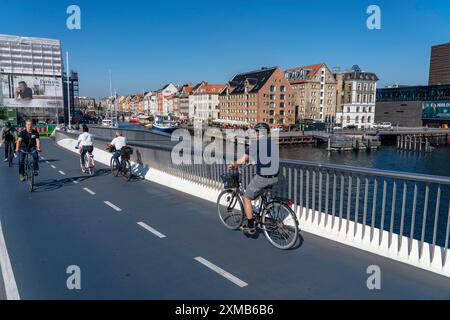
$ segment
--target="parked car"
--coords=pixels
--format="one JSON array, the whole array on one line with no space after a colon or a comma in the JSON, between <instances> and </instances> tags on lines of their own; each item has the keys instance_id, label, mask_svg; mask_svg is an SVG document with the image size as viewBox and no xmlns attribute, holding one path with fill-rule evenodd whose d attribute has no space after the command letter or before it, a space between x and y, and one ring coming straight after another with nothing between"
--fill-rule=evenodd
<instances>
[{"instance_id":1,"label":"parked car","mask_svg":"<svg viewBox=\"0 0 450 320\"><path fill-rule=\"evenodd\" d=\"M358 128L356 127L358 126L354 125L350 124L352 125L348 125L344 128L350 130L354 130Z\"/></svg>"},{"instance_id":2,"label":"parked car","mask_svg":"<svg viewBox=\"0 0 450 320\"><path fill-rule=\"evenodd\" d=\"M382 122L377 125L376 126L377 129L391 129L392 127L392 126L391 122Z\"/></svg>"}]
</instances>

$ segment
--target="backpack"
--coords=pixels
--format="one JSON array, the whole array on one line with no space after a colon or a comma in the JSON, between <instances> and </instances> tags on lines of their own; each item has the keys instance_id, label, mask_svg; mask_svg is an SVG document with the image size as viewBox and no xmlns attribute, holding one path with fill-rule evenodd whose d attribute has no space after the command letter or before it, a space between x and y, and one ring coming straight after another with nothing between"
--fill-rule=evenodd
<instances>
[{"instance_id":1,"label":"backpack","mask_svg":"<svg viewBox=\"0 0 450 320\"><path fill-rule=\"evenodd\" d=\"M11 138L9 139L13 138L12 129L13 128L7 128L5 127L3 132L2 139L6 140L7 137Z\"/></svg>"}]
</instances>

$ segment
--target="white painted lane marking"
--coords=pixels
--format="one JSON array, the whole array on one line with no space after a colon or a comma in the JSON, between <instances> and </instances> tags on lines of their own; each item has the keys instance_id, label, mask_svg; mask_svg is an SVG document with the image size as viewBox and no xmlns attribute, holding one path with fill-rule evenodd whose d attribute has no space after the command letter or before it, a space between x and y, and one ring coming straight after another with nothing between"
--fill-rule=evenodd
<instances>
[{"instance_id":1,"label":"white painted lane marking","mask_svg":"<svg viewBox=\"0 0 450 320\"><path fill-rule=\"evenodd\" d=\"M9 300L20 300L20 296L19 293L12 268L11 264L7 250L6 243L4 238L2 229L0 220L0 268L3 278L6 294L6 298Z\"/></svg>"},{"instance_id":2,"label":"white painted lane marking","mask_svg":"<svg viewBox=\"0 0 450 320\"><path fill-rule=\"evenodd\" d=\"M60 171L58 172L62 175L66 175L63 171Z\"/></svg>"},{"instance_id":3,"label":"white painted lane marking","mask_svg":"<svg viewBox=\"0 0 450 320\"><path fill-rule=\"evenodd\" d=\"M120 208L108 201L104 201L104 203L116 211L120 212L123 210Z\"/></svg>"},{"instance_id":4,"label":"white painted lane marking","mask_svg":"<svg viewBox=\"0 0 450 320\"><path fill-rule=\"evenodd\" d=\"M97 194L88 188L83 188L85 191L92 195L96 195Z\"/></svg>"},{"instance_id":5,"label":"white painted lane marking","mask_svg":"<svg viewBox=\"0 0 450 320\"><path fill-rule=\"evenodd\" d=\"M49 161L45 161L47 165L48 163L49 165Z\"/></svg>"},{"instance_id":6,"label":"white painted lane marking","mask_svg":"<svg viewBox=\"0 0 450 320\"><path fill-rule=\"evenodd\" d=\"M51 164L51 168L56 169L56 166L52 165Z\"/></svg>"},{"instance_id":7,"label":"white painted lane marking","mask_svg":"<svg viewBox=\"0 0 450 320\"><path fill-rule=\"evenodd\" d=\"M148 231L152 233L158 237L161 238L165 238L166 236L155 229L151 227L143 222L136 223Z\"/></svg>"},{"instance_id":8,"label":"white painted lane marking","mask_svg":"<svg viewBox=\"0 0 450 320\"><path fill-rule=\"evenodd\" d=\"M71 179L74 184L78 184L79 182L77 180Z\"/></svg>"},{"instance_id":9,"label":"white painted lane marking","mask_svg":"<svg viewBox=\"0 0 450 320\"><path fill-rule=\"evenodd\" d=\"M196 257L194 259L210 269L224 277L238 286L242 288L248 286L248 284L231 274L221 268L217 266L205 259L201 257Z\"/></svg>"}]
</instances>

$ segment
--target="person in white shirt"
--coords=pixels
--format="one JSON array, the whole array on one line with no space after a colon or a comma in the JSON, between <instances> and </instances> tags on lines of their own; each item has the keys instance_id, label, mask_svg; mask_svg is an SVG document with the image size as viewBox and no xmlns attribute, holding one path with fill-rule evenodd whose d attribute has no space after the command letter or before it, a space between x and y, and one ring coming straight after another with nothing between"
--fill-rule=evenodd
<instances>
[{"instance_id":1,"label":"person in white shirt","mask_svg":"<svg viewBox=\"0 0 450 320\"><path fill-rule=\"evenodd\" d=\"M119 165L120 166L121 164L120 159L119 159L121 155L121 149L126 146L127 146L127 141L125 137L123 137L121 131L116 131L115 135L117 136L111 141L110 145L114 147L115 151L113 155L113 157Z\"/></svg>"},{"instance_id":2,"label":"person in white shirt","mask_svg":"<svg viewBox=\"0 0 450 320\"><path fill-rule=\"evenodd\" d=\"M80 148L80 157L81 169L84 173L86 169L85 166L85 156L88 152L90 156L92 156L93 148L93 138L92 134L89 133L89 130L87 126L83 124L83 133L79 135L76 146L76 148Z\"/></svg>"}]
</instances>

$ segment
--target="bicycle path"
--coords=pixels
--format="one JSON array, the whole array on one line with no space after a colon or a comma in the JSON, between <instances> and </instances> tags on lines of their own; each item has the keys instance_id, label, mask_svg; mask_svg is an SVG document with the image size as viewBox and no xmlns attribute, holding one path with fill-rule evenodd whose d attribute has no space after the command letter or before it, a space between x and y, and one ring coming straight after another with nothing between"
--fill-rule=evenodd
<instances>
[{"instance_id":1,"label":"bicycle path","mask_svg":"<svg viewBox=\"0 0 450 320\"><path fill-rule=\"evenodd\" d=\"M26 186L18 181L16 163L13 168L0 167L0 200L3 206L0 216L12 267L21 299L380 299L450 299L450 279L303 232L303 244L295 250L283 251L273 248L261 234L255 239L247 238L240 232L226 230L219 221L214 204L158 184L140 180L127 181L122 178L114 178L104 166L99 165L97 176L89 177L80 173L77 155L59 147L48 139L43 139L43 159L35 193L27 193ZM367 266L376 265L381 268L381 290L369 290L367 286ZM70 275L66 270L71 266L78 266L81 272L81 290L68 290L67 280Z\"/></svg>"}]
</instances>

